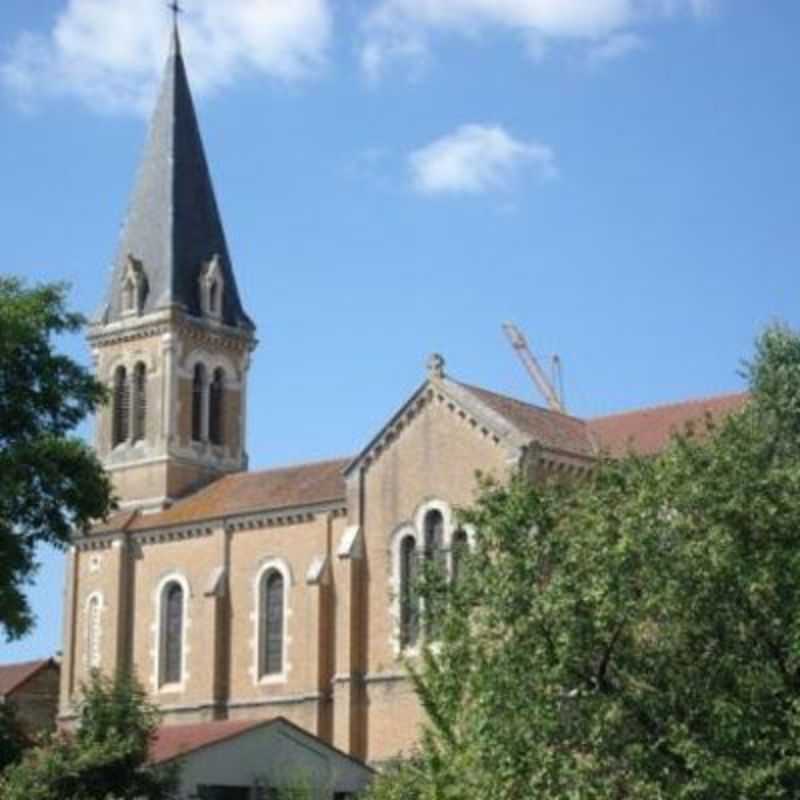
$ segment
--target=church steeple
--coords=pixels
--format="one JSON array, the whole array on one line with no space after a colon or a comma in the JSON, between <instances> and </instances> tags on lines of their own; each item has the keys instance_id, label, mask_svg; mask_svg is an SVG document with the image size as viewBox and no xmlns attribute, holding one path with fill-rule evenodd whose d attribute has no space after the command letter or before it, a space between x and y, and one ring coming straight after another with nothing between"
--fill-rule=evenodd
<instances>
[{"instance_id":1,"label":"church steeple","mask_svg":"<svg viewBox=\"0 0 800 800\"><path fill-rule=\"evenodd\" d=\"M132 262L138 265L146 282L138 310L140 314L177 305L195 317L203 316L202 272L214 261L221 276L219 320L226 325L251 330L254 326L244 311L239 297L186 73L178 30L174 25L170 51L149 133L114 262L112 277L101 318L104 323L123 319L129 311L124 292L118 291Z\"/></svg>"},{"instance_id":2,"label":"church steeple","mask_svg":"<svg viewBox=\"0 0 800 800\"><path fill-rule=\"evenodd\" d=\"M178 31L175 24L166 68L115 259L104 305L88 330L98 376L108 386L112 400L98 414L95 447L110 473L123 508L158 509L222 474L246 469L246 382L255 329L241 304L206 159L185 68Z\"/></svg>"}]
</instances>

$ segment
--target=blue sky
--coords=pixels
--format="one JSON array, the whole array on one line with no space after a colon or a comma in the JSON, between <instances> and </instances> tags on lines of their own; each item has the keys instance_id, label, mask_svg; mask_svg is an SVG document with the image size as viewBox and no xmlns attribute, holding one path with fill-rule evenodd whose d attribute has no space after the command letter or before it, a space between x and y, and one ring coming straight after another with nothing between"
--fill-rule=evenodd
<instances>
[{"instance_id":1,"label":"blue sky","mask_svg":"<svg viewBox=\"0 0 800 800\"><path fill-rule=\"evenodd\" d=\"M356 452L422 379L428 353L443 352L452 376L541 403L501 332L502 321L515 320L540 356L562 356L569 412L586 416L739 389L738 369L758 332L773 319L800 324L797 271L800 260L800 115L797 91L800 4L792 0L281 0L187 0L181 22L186 60L241 293L261 339L251 370L249 447L253 469ZM90 313L100 300L145 134L146 118L166 52L169 14L161 0L111 4L102 0L9 0L0 18L0 173L2 177L4 270L33 281L69 280L72 306ZM49 655L60 647L62 558L47 552L32 596L40 621L34 634L20 642L0 645L0 661ZM61 342L66 351L89 363L81 337Z\"/></svg>"}]
</instances>

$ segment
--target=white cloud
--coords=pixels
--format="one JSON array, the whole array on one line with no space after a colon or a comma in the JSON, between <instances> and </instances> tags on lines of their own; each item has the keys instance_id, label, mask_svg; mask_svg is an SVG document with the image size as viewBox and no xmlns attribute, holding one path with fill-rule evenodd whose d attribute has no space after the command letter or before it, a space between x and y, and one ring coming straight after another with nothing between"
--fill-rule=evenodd
<instances>
[{"instance_id":1,"label":"white cloud","mask_svg":"<svg viewBox=\"0 0 800 800\"><path fill-rule=\"evenodd\" d=\"M645 43L643 38L637 34L628 31L612 35L597 45L591 48L588 55L589 62L594 65L623 58L631 53L645 49Z\"/></svg>"},{"instance_id":2,"label":"white cloud","mask_svg":"<svg viewBox=\"0 0 800 800\"><path fill-rule=\"evenodd\" d=\"M568 40L584 41L592 48L627 33L638 24L671 16L677 13L689 13L700 16L708 13L717 0L379 0L364 22L365 39L362 62L370 79L376 80L392 61L406 61L409 55L417 60L430 43L431 34L441 32L473 37L488 29L503 29L520 34L522 42L536 58L546 51L546 43ZM415 42L414 48L409 48L408 42Z\"/></svg>"},{"instance_id":3,"label":"white cloud","mask_svg":"<svg viewBox=\"0 0 800 800\"><path fill-rule=\"evenodd\" d=\"M495 189L507 187L513 176L526 167L534 169L542 179L556 177L555 155L550 147L533 141L526 142L515 139L500 125L466 124L455 131L411 153L408 158L413 187L422 194L453 193L480 193Z\"/></svg>"},{"instance_id":4,"label":"white cloud","mask_svg":"<svg viewBox=\"0 0 800 800\"><path fill-rule=\"evenodd\" d=\"M0 81L27 105L47 95L75 94L92 107L101 110L142 111L150 106L168 47L169 12L163 0L128 0L119 3L106 0L70 0L47 34L25 32L19 36L5 62L0 65ZM259 72L291 81L312 75L323 62L331 33L331 11L326 0L193 0L191 11L181 17L181 37L194 88L200 93L209 92L231 83L240 73Z\"/></svg>"}]
</instances>

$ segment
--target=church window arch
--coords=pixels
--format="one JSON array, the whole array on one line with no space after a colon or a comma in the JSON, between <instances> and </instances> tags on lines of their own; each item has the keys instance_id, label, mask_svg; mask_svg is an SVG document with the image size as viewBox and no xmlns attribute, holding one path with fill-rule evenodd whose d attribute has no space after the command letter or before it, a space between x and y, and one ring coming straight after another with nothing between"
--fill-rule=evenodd
<instances>
[{"instance_id":1,"label":"church window arch","mask_svg":"<svg viewBox=\"0 0 800 800\"><path fill-rule=\"evenodd\" d=\"M280 682L285 681L289 669L288 660L288 620L290 615L288 590L291 585L291 573L287 564L279 559L270 559L261 566L256 576L254 585L256 605L254 617L256 621L255 646L256 650L254 668L256 681L260 683Z\"/></svg>"},{"instance_id":2,"label":"church window arch","mask_svg":"<svg viewBox=\"0 0 800 800\"><path fill-rule=\"evenodd\" d=\"M225 409L225 371L219 367L214 370L213 377L209 389L209 440L213 445L224 445Z\"/></svg>"},{"instance_id":3,"label":"church window arch","mask_svg":"<svg viewBox=\"0 0 800 800\"><path fill-rule=\"evenodd\" d=\"M276 569L270 569L262 577L260 589L261 594L260 627L261 625L260 672L262 677L283 673L284 607L285 582L282 574Z\"/></svg>"},{"instance_id":4,"label":"church window arch","mask_svg":"<svg viewBox=\"0 0 800 800\"><path fill-rule=\"evenodd\" d=\"M146 436L147 406L147 366L142 362L138 362L135 366L133 372L133 408L132 431L132 439L133 443L144 440Z\"/></svg>"},{"instance_id":5,"label":"church window arch","mask_svg":"<svg viewBox=\"0 0 800 800\"><path fill-rule=\"evenodd\" d=\"M409 532L401 537L398 548L398 566L399 636L400 649L414 648L417 644L419 636L419 618L420 606L417 583L418 575L418 558L416 540L415 536Z\"/></svg>"},{"instance_id":6,"label":"church window arch","mask_svg":"<svg viewBox=\"0 0 800 800\"><path fill-rule=\"evenodd\" d=\"M192 435L192 440L197 442L204 440L204 418L205 398L207 386L206 369L204 363L196 363L193 372L192 397L192 413L191 417Z\"/></svg>"},{"instance_id":7,"label":"church window arch","mask_svg":"<svg viewBox=\"0 0 800 800\"><path fill-rule=\"evenodd\" d=\"M119 365L114 372L113 389L112 425L112 446L117 446L127 441L129 437L130 417L130 386L128 373L125 366Z\"/></svg>"},{"instance_id":8,"label":"church window arch","mask_svg":"<svg viewBox=\"0 0 800 800\"><path fill-rule=\"evenodd\" d=\"M185 588L179 580L174 579L166 582L161 590L160 599L159 685L170 684L180 684L184 676L184 636L186 595Z\"/></svg>"},{"instance_id":9,"label":"church window arch","mask_svg":"<svg viewBox=\"0 0 800 800\"><path fill-rule=\"evenodd\" d=\"M444 516L440 508L432 508L426 512L423 518L423 529L424 557L426 568L433 570L440 570L444 573L446 569L446 562ZM436 635L438 611L436 602L433 597L429 597L424 607L425 629L426 636L430 638Z\"/></svg>"}]
</instances>

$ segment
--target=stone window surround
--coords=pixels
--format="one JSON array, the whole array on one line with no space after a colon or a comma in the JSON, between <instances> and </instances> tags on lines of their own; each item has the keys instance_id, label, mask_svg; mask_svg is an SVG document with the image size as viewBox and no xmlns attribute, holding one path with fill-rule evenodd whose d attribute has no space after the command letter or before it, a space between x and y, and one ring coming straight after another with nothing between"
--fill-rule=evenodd
<instances>
[{"instance_id":1,"label":"stone window surround","mask_svg":"<svg viewBox=\"0 0 800 800\"><path fill-rule=\"evenodd\" d=\"M286 683L291 667L289 660L290 645L292 640L289 634L289 621L292 614L290 604L291 590L294 584L291 567L283 558L270 556L259 563L252 581L253 611L250 616L253 624L253 636L250 642L253 656L250 670L254 685L259 686ZM274 674L262 674L262 660L261 656L262 644L262 627L261 623L262 607L262 583L271 571L276 571L282 576L284 588L283 617L283 639L282 672Z\"/></svg>"},{"instance_id":2,"label":"stone window surround","mask_svg":"<svg viewBox=\"0 0 800 800\"><path fill-rule=\"evenodd\" d=\"M190 584L185 575L179 571L174 570L161 577L153 593L153 599L155 610L155 618L152 629L154 635L153 648L151 652L153 663L153 669L151 681L154 690L160 693L175 693L184 691L190 675L188 667L190 659L191 649L189 643L189 631L191 626L190 603L192 596ZM167 589L172 582L178 583L183 591L183 597L181 641L181 678L179 682L163 683L161 678L165 631L164 626L164 598Z\"/></svg>"},{"instance_id":3,"label":"stone window surround","mask_svg":"<svg viewBox=\"0 0 800 800\"><path fill-rule=\"evenodd\" d=\"M425 501L419 505L413 516L413 522L406 521L396 527L390 539L390 591L391 595L390 612L392 623L392 634L390 638L390 644L396 657L404 656L411 657L418 655L420 651L420 646L424 633L421 626L417 645L410 647L401 646L400 624L401 620L400 605L401 543L406 536L414 537L418 553L422 554L424 546L424 526L426 514L433 510L438 510L443 516L443 547L446 554L448 575L452 575L452 537L459 528L465 531L470 548L474 547L474 530L471 526L457 524L451 506L441 499L434 498Z\"/></svg>"}]
</instances>

